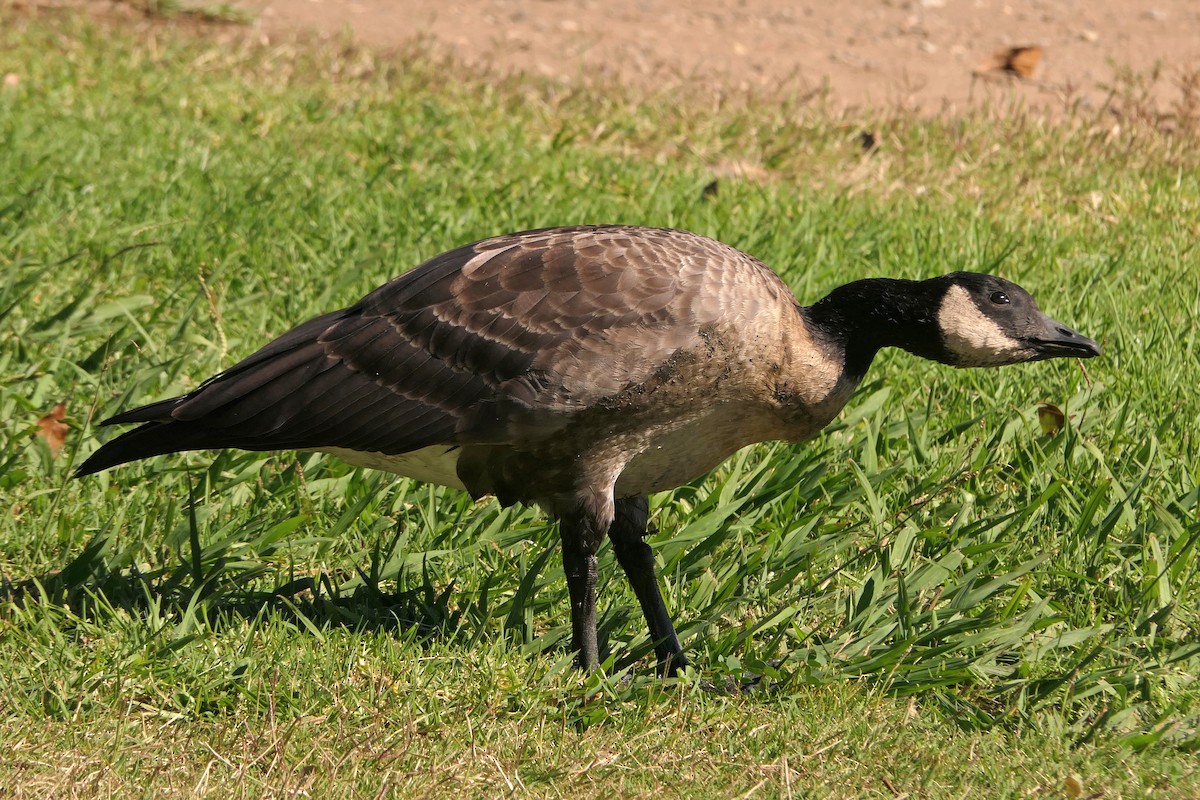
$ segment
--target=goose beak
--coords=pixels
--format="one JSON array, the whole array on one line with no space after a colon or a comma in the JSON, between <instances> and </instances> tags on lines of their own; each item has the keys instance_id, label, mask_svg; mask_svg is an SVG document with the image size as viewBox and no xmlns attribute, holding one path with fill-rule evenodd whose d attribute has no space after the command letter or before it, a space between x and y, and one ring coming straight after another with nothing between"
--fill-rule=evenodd
<instances>
[{"instance_id":1,"label":"goose beak","mask_svg":"<svg viewBox=\"0 0 1200 800\"><path fill-rule=\"evenodd\" d=\"M1100 355L1101 350L1097 342L1088 338L1048 316L1042 315L1042 330L1036 332L1026 340L1035 353L1033 360L1042 360L1063 357L1088 358Z\"/></svg>"}]
</instances>

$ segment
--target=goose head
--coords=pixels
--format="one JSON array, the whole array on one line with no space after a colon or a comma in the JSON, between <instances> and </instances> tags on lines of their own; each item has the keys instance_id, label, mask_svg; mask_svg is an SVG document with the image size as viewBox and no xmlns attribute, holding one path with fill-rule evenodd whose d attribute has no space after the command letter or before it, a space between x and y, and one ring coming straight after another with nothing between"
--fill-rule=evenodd
<instances>
[{"instance_id":1,"label":"goose head","mask_svg":"<svg viewBox=\"0 0 1200 800\"><path fill-rule=\"evenodd\" d=\"M1100 354L1099 344L1043 313L1028 292L1011 281L988 274L958 272L921 281L875 278L856 281L837 288L820 301L802 311L810 325L844 354L847 374L860 379L881 347L898 347L919 356L956 367L991 367L1062 357L1089 358Z\"/></svg>"},{"instance_id":2,"label":"goose head","mask_svg":"<svg viewBox=\"0 0 1200 800\"><path fill-rule=\"evenodd\" d=\"M935 360L958 367L992 367L1060 357L1090 358L1099 355L1100 349L1097 343L1042 312L1030 294L1015 283L993 275L959 272L934 280L945 285L936 312L936 323L944 352Z\"/></svg>"}]
</instances>

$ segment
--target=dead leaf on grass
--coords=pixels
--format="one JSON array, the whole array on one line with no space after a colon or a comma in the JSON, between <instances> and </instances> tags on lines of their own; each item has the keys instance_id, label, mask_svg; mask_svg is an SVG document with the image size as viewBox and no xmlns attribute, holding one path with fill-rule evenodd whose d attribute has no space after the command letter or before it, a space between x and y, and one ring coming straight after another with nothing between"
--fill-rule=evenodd
<instances>
[{"instance_id":1,"label":"dead leaf on grass","mask_svg":"<svg viewBox=\"0 0 1200 800\"><path fill-rule=\"evenodd\" d=\"M1064 428L1066 417L1060 408L1053 404L1047 403L1043 403L1038 406L1038 417L1041 428L1043 432L1046 436L1054 436Z\"/></svg>"},{"instance_id":2,"label":"dead leaf on grass","mask_svg":"<svg viewBox=\"0 0 1200 800\"><path fill-rule=\"evenodd\" d=\"M69 427L64 421L66 414L66 402L58 402L48 414L40 418L37 422L38 429L36 435L46 443L50 451L52 457L56 457L65 443Z\"/></svg>"},{"instance_id":3,"label":"dead leaf on grass","mask_svg":"<svg viewBox=\"0 0 1200 800\"><path fill-rule=\"evenodd\" d=\"M976 75L984 75L1001 73L1023 79L1031 78L1043 54L1043 48L1038 45L1027 45L1005 48L997 51L974 71Z\"/></svg>"}]
</instances>

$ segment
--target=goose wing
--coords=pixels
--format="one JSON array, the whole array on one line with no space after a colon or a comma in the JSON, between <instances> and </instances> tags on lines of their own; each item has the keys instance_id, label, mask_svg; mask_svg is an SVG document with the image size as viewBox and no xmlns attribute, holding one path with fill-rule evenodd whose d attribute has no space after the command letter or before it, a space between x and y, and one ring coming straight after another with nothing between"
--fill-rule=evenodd
<instances>
[{"instance_id":1,"label":"goose wing","mask_svg":"<svg viewBox=\"0 0 1200 800\"><path fill-rule=\"evenodd\" d=\"M544 421L560 418L642 382L679 350L695 345L699 330L721 317L752 317L756 312L755 285L775 297L783 287L773 273L749 257L711 239L679 231L611 226L591 226L523 232L490 238L441 254L373 291L353 306L307 321L188 394L115 415L104 424L147 423L102 446L79 470L84 474L138 458L179 450L233 447L253 450L327 448L398 454L439 443L493 441L513 434L507 418L536 411Z\"/></svg>"}]
</instances>

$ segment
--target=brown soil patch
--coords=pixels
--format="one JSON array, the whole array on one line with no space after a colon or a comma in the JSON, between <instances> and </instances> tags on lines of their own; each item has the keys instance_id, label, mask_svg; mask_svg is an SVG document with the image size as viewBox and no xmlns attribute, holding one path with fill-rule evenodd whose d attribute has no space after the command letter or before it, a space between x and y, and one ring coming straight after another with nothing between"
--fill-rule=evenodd
<instances>
[{"instance_id":1,"label":"brown soil patch","mask_svg":"<svg viewBox=\"0 0 1200 800\"><path fill-rule=\"evenodd\" d=\"M1054 111L1076 104L1100 108L1113 90L1142 92L1128 71L1145 78L1158 68L1161 76L1143 95L1165 111L1179 99L1181 82L1200 71L1200 2L1193 0L863 0L856 2L610 0L233 0L232 6L252 12L257 27L272 37L311 30L335 36L347 31L367 45L393 47L421 39L467 62L506 72L519 71L570 81L601 76L652 88L690 84L734 91L785 86L824 91L836 107L912 108L928 112L953 111L983 101L1019 97L1025 104ZM1025 80L997 67L996 53L1031 44L1043 50L1031 77Z\"/></svg>"}]
</instances>

